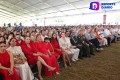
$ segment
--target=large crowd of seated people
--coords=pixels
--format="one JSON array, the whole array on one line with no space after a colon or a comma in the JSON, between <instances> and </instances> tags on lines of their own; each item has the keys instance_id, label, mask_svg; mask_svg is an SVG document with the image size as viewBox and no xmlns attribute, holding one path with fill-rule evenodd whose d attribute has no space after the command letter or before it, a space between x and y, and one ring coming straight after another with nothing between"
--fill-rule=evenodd
<instances>
[{"instance_id":1,"label":"large crowd of seated people","mask_svg":"<svg viewBox=\"0 0 120 80\"><path fill-rule=\"evenodd\" d=\"M58 62L61 57L61 62L63 65L65 69L73 64L70 63L75 62L81 60L88 57L89 58L93 56L91 55L95 55L95 50L96 52L100 52L105 49L103 48L111 46L111 43L114 43L120 39L120 26L116 25L80 25L78 26L59 26L31 27L25 27L21 29L14 27L1 27L0 30L0 78L3 80L35 80L35 78L31 68L37 65L37 69L38 75L39 80L43 80L42 74L42 70L40 69L43 69L44 73L44 75L50 77L54 75L54 74L59 75L60 73L60 68Z\"/></svg>"}]
</instances>

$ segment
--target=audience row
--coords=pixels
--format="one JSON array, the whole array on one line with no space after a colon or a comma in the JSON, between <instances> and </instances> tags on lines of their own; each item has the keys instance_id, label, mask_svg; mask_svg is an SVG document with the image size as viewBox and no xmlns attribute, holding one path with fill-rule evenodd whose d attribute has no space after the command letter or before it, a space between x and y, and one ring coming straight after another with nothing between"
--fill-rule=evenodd
<instances>
[{"instance_id":1,"label":"audience row","mask_svg":"<svg viewBox=\"0 0 120 80\"><path fill-rule=\"evenodd\" d=\"M103 50L104 46L111 46L111 42L116 42L120 37L120 27L118 26L112 26L108 25L104 26L98 26L83 25L79 26L73 26L67 27L69 26L57 27L25 27L21 30L17 30L16 28L0 28L0 75L2 75L3 80L34 80L35 78L32 71L31 72L31 67L33 67L37 65L38 72L38 76L40 80L43 80L41 73L42 66L43 67L45 75L50 77L54 74L58 75L60 74L60 70L58 62L61 57L63 65L66 68L72 65L71 62L75 62L86 57L91 57L91 55L95 55L95 51L99 52Z\"/></svg>"}]
</instances>

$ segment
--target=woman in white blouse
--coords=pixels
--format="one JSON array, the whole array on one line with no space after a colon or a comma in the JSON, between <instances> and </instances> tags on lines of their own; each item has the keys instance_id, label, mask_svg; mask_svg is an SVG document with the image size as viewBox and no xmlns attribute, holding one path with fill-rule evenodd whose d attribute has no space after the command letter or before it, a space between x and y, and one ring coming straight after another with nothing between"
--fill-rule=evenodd
<instances>
[{"instance_id":1,"label":"woman in white blouse","mask_svg":"<svg viewBox=\"0 0 120 80\"><path fill-rule=\"evenodd\" d=\"M60 47L67 53L71 55L72 53L72 57L71 60L74 61L78 60L79 53L79 49L76 48L76 49L71 45L70 40L69 38L65 37L65 33L61 33L61 38L59 40Z\"/></svg>"},{"instance_id":2,"label":"woman in white blouse","mask_svg":"<svg viewBox=\"0 0 120 80\"><path fill-rule=\"evenodd\" d=\"M20 80L33 80L34 78L34 77L30 68L27 62L26 61L26 57L25 57L23 52L22 51L21 47L20 46L16 46L16 39L12 38L10 41L10 47L6 49L9 51L12 53L13 53L14 57L14 59L15 67L20 78ZM19 59L18 60L18 58L19 58Z\"/></svg>"}]
</instances>

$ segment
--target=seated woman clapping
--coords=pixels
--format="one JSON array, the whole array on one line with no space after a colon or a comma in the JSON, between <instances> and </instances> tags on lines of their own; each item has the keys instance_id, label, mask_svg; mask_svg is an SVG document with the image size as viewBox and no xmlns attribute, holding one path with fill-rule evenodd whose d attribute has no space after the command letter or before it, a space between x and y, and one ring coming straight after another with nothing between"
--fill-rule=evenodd
<instances>
[{"instance_id":1,"label":"seated woman clapping","mask_svg":"<svg viewBox=\"0 0 120 80\"><path fill-rule=\"evenodd\" d=\"M10 52L6 51L6 44L4 42L0 42L0 74L2 74L3 78L2 80L19 80L19 78L16 71L14 67L14 63L13 56Z\"/></svg>"}]
</instances>

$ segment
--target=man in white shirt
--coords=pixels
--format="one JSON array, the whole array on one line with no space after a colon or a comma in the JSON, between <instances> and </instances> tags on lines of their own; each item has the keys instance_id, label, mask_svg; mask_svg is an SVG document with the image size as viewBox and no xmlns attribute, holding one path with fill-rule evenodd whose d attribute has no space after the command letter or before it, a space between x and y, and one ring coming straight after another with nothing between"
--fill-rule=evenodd
<instances>
[{"instance_id":1,"label":"man in white shirt","mask_svg":"<svg viewBox=\"0 0 120 80\"><path fill-rule=\"evenodd\" d=\"M102 31L104 36L105 39L106 37L108 44L108 46L110 46L111 42L114 38L114 37L109 30L105 27Z\"/></svg>"}]
</instances>

